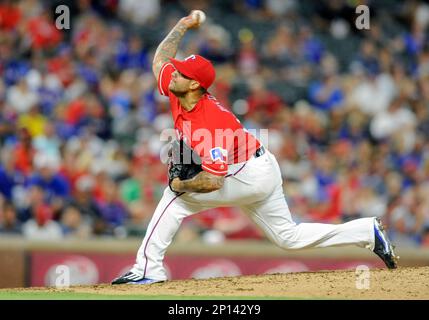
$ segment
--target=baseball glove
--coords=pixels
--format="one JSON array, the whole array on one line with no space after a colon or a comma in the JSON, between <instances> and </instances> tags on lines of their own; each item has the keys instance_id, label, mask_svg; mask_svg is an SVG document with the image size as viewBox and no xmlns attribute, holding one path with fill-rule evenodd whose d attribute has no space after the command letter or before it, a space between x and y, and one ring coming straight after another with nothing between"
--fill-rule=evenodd
<instances>
[{"instance_id":1,"label":"baseball glove","mask_svg":"<svg viewBox=\"0 0 429 320\"><path fill-rule=\"evenodd\" d=\"M168 167L168 172L169 186L172 191L177 192L171 188L171 182L177 177L181 180L187 180L192 178L202 171L201 160L199 156L182 140L179 141L175 140L171 144L168 154L169 158Z\"/></svg>"}]
</instances>

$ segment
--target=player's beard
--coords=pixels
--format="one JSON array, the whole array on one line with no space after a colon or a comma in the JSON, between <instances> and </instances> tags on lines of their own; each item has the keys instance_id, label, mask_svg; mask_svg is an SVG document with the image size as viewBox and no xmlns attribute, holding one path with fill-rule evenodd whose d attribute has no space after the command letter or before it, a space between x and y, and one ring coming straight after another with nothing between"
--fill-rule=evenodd
<instances>
[{"instance_id":1,"label":"player's beard","mask_svg":"<svg viewBox=\"0 0 429 320\"><path fill-rule=\"evenodd\" d=\"M187 90L179 88L178 88L174 85L169 88L170 92L171 92L177 97L183 97L187 94L188 90L186 89Z\"/></svg>"}]
</instances>

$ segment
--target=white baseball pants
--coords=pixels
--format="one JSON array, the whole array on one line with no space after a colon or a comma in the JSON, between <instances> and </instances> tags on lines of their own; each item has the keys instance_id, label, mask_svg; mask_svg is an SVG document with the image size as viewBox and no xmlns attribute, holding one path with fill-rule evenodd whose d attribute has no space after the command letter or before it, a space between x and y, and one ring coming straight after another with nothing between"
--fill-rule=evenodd
<instances>
[{"instance_id":1,"label":"white baseball pants","mask_svg":"<svg viewBox=\"0 0 429 320\"><path fill-rule=\"evenodd\" d=\"M168 280L163 265L164 255L183 219L188 216L213 207L230 206L240 206L275 244L285 249L317 248L348 245L355 245L368 248L372 250L374 246L374 218L366 218L358 219L342 224L301 223L297 225L293 220L284 196L280 169L274 156L267 149L265 154L257 158L252 157L244 164L229 165L229 172L221 189L210 193L185 193L179 196L174 194L167 186L148 226L147 232L138 251L136 262L132 271L147 278L158 280Z\"/></svg>"}]
</instances>

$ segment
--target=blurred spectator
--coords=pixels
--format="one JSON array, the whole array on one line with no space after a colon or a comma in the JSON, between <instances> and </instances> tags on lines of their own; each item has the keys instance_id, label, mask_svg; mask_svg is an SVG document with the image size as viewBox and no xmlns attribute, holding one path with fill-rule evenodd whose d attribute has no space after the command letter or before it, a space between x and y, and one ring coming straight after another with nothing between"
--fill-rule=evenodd
<instances>
[{"instance_id":1,"label":"blurred spectator","mask_svg":"<svg viewBox=\"0 0 429 320\"><path fill-rule=\"evenodd\" d=\"M258 72L260 65L260 59L258 51L256 47L256 41L254 35L252 31L248 29L242 29L239 34L240 42L240 46L239 50L237 54L237 60L236 62L239 72L245 77L252 75Z\"/></svg>"},{"instance_id":2,"label":"blurred spectator","mask_svg":"<svg viewBox=\"0 0 429 320\"><path fill-rule=\"evenodd\" d=\"M134 164L129 166L129 177L121 182L120 187L120 195L123 202L126 206L129 213L130 217L126 224L127 232L129 236L144 236L146 231L146 227L155 209L160 196L156 194L157 192L156 181L151 180L151 173L147 165L143 166L136 164Z\"/></svg>"},{"instance_id":3,"label":"blurred spectator","mask_svg":"<svg viewBox=\"0 0 429 320\"><path fill-rule=\"evenodd\" d=\"M210 243L217 243L229 239L259 239L263 238L263 234L261 232L250 220L246 215L233 208L218 208L207 210L198 214L195 219L200 229L200 233L202 233L203 241Z\"/></svg>"},{"instance_id":4,"label":"blurred spectator","mask_svg":"<svg viewBox=\"0 0 429 320\"><path fill-rule=\"evenodd\" d=\"M18 140L14 147L13 151L15 159L15 168L19 171L26 176L28 176L32 173L33 167L33 158L36 152L32 145L32 139L28 129L24 128L20 128L18 131Z\"/></svg>"},{"instance_id":5,"label":"blurred spectator","mask_svg":"<svg viewBox=\"0 0 429 320\"><path fill-rule=\"evenodd\" d=\"M47 118L41 114L38 105L33 105L28 112L23 113L18 117L17 122L18 126L22 128L26 128L32 137L33 138L37 137L41 135L45 132L45 127L47 122Z\"/></svg>"},{"instance_id":6,"label":"blurred spectator","mask_svg":"<svg viewBox=\"0 0 429 320\"><path fill-rule=\"evenodd\" d=\"M385 195L388 201L388 202L393 203L391 202L396 203L399 198L400 200L400 196L403 186L403 179L402 177L399 173L392 171L388 173L387 173L384 180L385 180L385 186L386 190L384 190Z\"/></svg>"},{"instance_id":7,"label":"blurred spectator","mask_svg":"<svg viewBox=\"0 0 429 320\"><path fill-rule=\"evenodd\" d=\"M146 230L148 224L156 207L157 206L153 203L142 201L133 201L128 205L128 209L130 217L125 223L126 233L128 237L136 237L140 238L145 236Z\"/></svg>"},{"instance_id":8,"label":"blurred spectator","mask_svg":"<svg viewBox=\"0 0 429 320\"><path fill-rule=\"evenodd\" d=\"M277 18L277 17L281 17L293 12L297 9L297 2L294 0L287 1L277 0L266 0L265 3L266 8L270 14Z\"/></svg>"},{"instance_id":9,"label":"blurred spectator","mask_svg":"<svg viewBox=\"0 0 429 320\"><path fill-rule=\"evenodd\" d=\"M393 99L395 94L394 90L396 90L390 78L368 73L368 77L363 77L356 87L352 91L349 97L349 103L354 107L358 107L362 112L371 116L375 115L386 110Z\"/></svg>"},{"instance_id":10,"label":"blurred spectator","mask_svg":"<svg viewBox=\"0 0 429 320\"><path fill-rule=\"evenodd\" d=\"M397 98L391 103L386 111L378 113L372 120L370 126L370 131L373 137L377 139L382 139L390 137L399 132L403 135L407 135L407 142L411 144L410 147L412 147L414 143L415 137L414 131L417 124L417 120L414 113L408 109L402 98Z\"/></svg>"},{"instance_id":11,"label":"blurred spectator","mask_svg":"<svg viewBox=\"0 0 429 320\"><path fill-rule=\"evenodd\" d=\"M65 237L69 238L73 238L84 239L89 237L91 230L89 225L85 223L81 214L79 210L72 206L66 206L63 212L62 212L60 220L63 233Z\"/></svg>"},{"instance_id":12,"label":"blurred spectator","mask_svg":"<svg viewBox=\"0 0 429 320\"><path fill-rule=\"evenodd\" d=\"M79 213L84 223L89 225L93 234L97 235L101 235L105 233L107 228L106 222L103 218L102 214L97 203L93 198L93 192L95 188L95 180L89 175L81 175L76 182L76 189L74 193L73 192L74 196L67 206L76 209Z\"/></svg>"},{"instance_id":13,"label":"blurred spectator","mask_svg":"<svg viewBox=\"0 0 429 320\"><path fill-rule=\"evenodd\" d=\"M272 36L268 37L265 42L263 48L264 62L270 65L275 66L279 66L283 64L291 64L290 57L291 53L294 39L293 38L292 31L289 25L281 24L276 29Z\"/></svg>"},{"instance_id":14,"label":"blurred spectator","mask_svg":"<svg viewBox=\"0 0 429 320\"><path fill-rule=\"evenodd\" d=\"M72 51L68 46L58 47L58 53L53 57L48 58L46 62L47 67L47 71L55 76L59 79L61 86L68 88L65 90L71 91L73 88L72 84L75 79L76 73L75 66L73 58ZM70 93L66 92L65 96L70 100L75 96L70 97ZM70 86L70 88L66 87Z\"/></svg>"},{"instance_id":15,"label":"blurred spectator","mask_svg":"<svg viewBox=\"0 0 429 320\"><path fill-rule=\"evenodd\" d=\"M15 164L15 157L14 153L7 149L1 154L0 173L0 196L1 196L8 201L13 201L13 194L15 187L19 185L23 185L25 181L25 177L21 172L16 169Z\"/></svg>"},{"instance_id":16,"label":"blurred spectator","mask_svg":"<svg viewBox=\"0 0 429 320\"><path fill-rule=\"evenodd\" d=\"M160 12L160 0L149 0L145 1L133 0L119 0L119 9L121 14L125 20L128 20L140 26L150 22L157 18Z\"/></svg>"},{"instance_id":17,"label":"blurred spectator","mask_svg":"<svg viewBox=\"0 0 429 320\"><path fill-rule=\"evenodd\" d=\"M66 108L64 104L61 104L57 105L53 113L55 116L55 121L53 124L55 128L55 133L58 138L63 142L67 141L68 140L75 136L78 132L78 128L71 124L67 122L66 117Z\"/></svg>"},{"instance_id":18,"label":"blurred spectator","mask_svg":"<svg viewBox=\"0 0 429 320\"><path fill-rule=\"evenodd\" d=\"M260 112L266 114L267 118L274 117L280 110L283 106L283 102L279 96L273 92L267 89L263 80L255 77L249 80L250 93L248 97L247 96L248 109L247 113L250 115L256 112Z\"/></svg>"},{"instance_id":19,"label":"blurred spectator","mask_svg":"<svg viewBox=\"0 0 429 320\"><path fill-rule=\"evenodd\" d=\"M142 40L138 35L132 35L128 41L120 46L116 57L117 65L119 69L130 69L149 70L148 54L144 48Z\"/></svg>"},{"instance_id":20,"label":"blurred spectator","mask_svg":"<svg viewBox=\"0 0 429 320\"><path fill-rule=\"evenodd\" d=\"M18 2L11 0L7 0L0 4L0 29L4 29L10 31L14 30L17 26L21 18L21 10L20 10Z\"/></svg>"},{"instance_id":21,"label":"blurred spectator","mask_svg":"<svg viewBox=\"0 0 429 320\"><path fill-rule=\"evenodd\" d=\"M383 199L377 195L375 191L370 187L363 187L359 192L357 196L356 201L359 207L359 212L361 217L369 217L376 216L382 218L386 213L387 209L387 205Z\"/></svg>"},{"instance_id":22,"label":"blurred spectator","mask_svg":"<svg viewBox=\"0 0 429 320\"><path fill-rule=\"evenodd\" d=\"M45 193L45 201L50 204L54 210L54 213L58 213L65 203L70 194L70 189L69 182L58 172L59 168L58 159L46 154L40 153L36 153L34 160L34 164L36 169L36 173L30 177L28 183L29 187L36 186L43 189Z\"/></svg>"},{"instance_id":23,"label":"blurred spectator","mask_svg":"<svg viewBox=\"0 0 429 320\"><path fill-rule=\"evenodd\" d=\"M56 105L61 102L64 93L64 89L60 80L58 76L52 73L47 74L43 73L41 74L37 74L37 77L41 77L40 78L35 85L37 93L39 96L39 104L41 112L45 115L51 115L53 112Z\"/></svg>"},{"instance_id":24,"label":"blurred spectator","mask_svg":"<svg viewBox=\"0 0 429 320\"><path fill-rule=\"evenodd\" d=\"M421 212L416 211L416 197L414 189L408 189L404 195L404 199L391 211L391 218L393 225L391 232L393 239L404 245L413 246L419 245L421 241L421 236L423 229L423 224L424 220L422 219Z\"/></svg>"},{"instance_id":25,"label":"blurred spectator","mask_svg":"<svg viewBox=\"0 0 429 320\"><path fill-rule=\"evenodd\" d=\"M60 149L61 143L59 139L55 133L55 128L53 124L47 121L44 126L44 132L34 138L33 143L34 148L37 153L45 154L60 161Z\"/></svg>"},{"instance_id":26,"label":"blurred spectator","mask_svg":"<svg viewBox=\"0 0 429 320\"><path fill-rule=\"evenodd\" d=\"M314 177L310 169L311 164L299 154L298 145L297 141L295 141L289 138L285 138L283 142L282 148L279 152L281 155L281 160L279 164L283 173L283 177L288 181L304 181L310 182L310 180L305 180L306 178L311 179L311 177Z\"/></svg>"},{"instance_id":27,"label":"blurred spectator","mask_svg":"<svg viewBox=\"0 0 429 320\"><path fill-rule=\"evenodd\" d=\"M43 49L51 49L55 46L58 45L62 38L62 35L59 29L56 28L53 21L49 10L43 10L41 15L30 18L27 23L26 33L29 37L30 44L32 49L36 50Z\"/></svg>"},{"instance_id":28,"label":"blurred spectator","mask_svg":"<svg viewBox=\"0 0 429 320\"><path fill-rule=\"evenodd\" d=\"M23 224L23 234L25 238L32 240L58 240L63 238L61 227L58 222L52 220L53 216L53 211L48 205L42 204L36 206L33 211L33 218L29 220Z\"/></svg>"},{"instance_id":29,"label":"blurred spectator","mask_svg":"<svg viewBox=\"0 0 429 320\"><path fill-rule=\"evenodd\" d=\"M344 2L340 0L324 0L317 3L315 10L314 20L316 21L316 26L325 30L333 30L333 27L341 21L342 24L345 24L344 28L349 29L351 25L353 25L355 17L354 13L354 9L350 3Z\"/></svg>"},{"instance_id":30,"label":"blurred spectator","mask_svg":"<svg viewBox=\"0 0 429 320\"><path fill-rule=\"evenodd\" d=\"M324 56L324 49L323 45L319 39L314 35L312 28L306 25L300 26L299 34L299 38L301 45L300 49L302 53L305 57L307 61L313 64L319 64Z\"/></svg>"},{"instance_id":31,"label":"blurred spectator","mask_svg":"<svg viewBox=\"0 0 429 320\"><path fill-rule=\"evenodd\" d=\"M414 55L418 55L422 50L425 43L427 43L427 35L425 34L425 30L423 25L418 23L413 23L410 32L408 32L403 36L404 46L407 53L407 54Z\"/></svg>"},{"instance_id":32,"label":"blurred spectator","mask_svg":"<svg viewBox=\"0 0 429 320\"><path fill-rule=\"evenodd\" d=\"M21 228L21 224L18 220L17 217L17 213L12 203L6 202L5 204L1 205L0 206L0 234L9 234L20 235L22 231Z\"/></svg>"},{"instance_id":33,"label":"blurred spectator","mask_svg":"<svg viewBox=\"0 0 429 320\"><path fill-rule=\"evenodd\" d=\"M22 13L22 14L26 21L31 18L36 16L40 16L42 14L43 10L43 4L38 1L32 0L21 0L23 1L19 1L19 7Z\"/></svg>"},{"instance_id":34,"label":"blurred spectator","mask_svg":"<svg viewBox=\"0 0 429 320\"><path fill-rule=\"evenodd\" d=\"M375 45L372 41L368 40L363 40L360 50L359 54L355 58L352 63L351 66L352 69L357 69L372 75L376 75L380 72L380 68L379 61L377 55L377 51Z\"/></svg>"},{"instance_id":35,"label":"blurred spectator","mask_svg":"<svg viewBox=\"0 0 429 320\"><path fill-rule=\"evenodd\" d=\"M343 102L343 94L336 79L335 75L331 74L325 74L320 82L313 83L310 87L309 98L313 105L318 108L324 111L330 111L341 106Z\"/></svg>"},{"instance_id":36,"label":"blurred spectator","mask_svg":"<svg viewBox=\"0 0 429 320\"><path fill-rule=\"evenodd\" d=\"M40 206L45 206L46 204L45 198L45 194L42 188L35 185L20 191L22 192L15 200L14 198L14 203L18 209L18 218L20 222L24 223L31 219L35 213L36 208Z\"/></svg>"},{"instance_id":37,"label":"blurred spectator","mask_svg":"<svg viewBox=\"0 0 429 320\"><path fill-rule=\"evenodd\" d=\"M128 213L124 205L120 199L119 192L117 185L113 180L108 179L103 185L103 195L101 199L99 199L98 205L102 216L104 220L107 224L107 228L106 232L109 234L115 234L116 230L121 230L117 227L122 227L125 221L128 216Z\"/></svg>"},{"instance_id":38,"label":"blurred spectator","mask_svg":"<svg viewBox=\"0 0 429 320\"><path fill-rule=\"evenodd\" d=\"M363 113L358 110L351 110L346 116L344 120L338 133L338 138L343 139L349 141L353 143L357 143L365 141L369 136L367 121L367 119Z\"/></svg>"},{"instance_id":39,"label":"blurred spectator","mask_svg":"<svg viewBox=\"0 0 429 320\"><path fill-rule=\"evenodd\" d=\"M214 63L220 64L225 63L230 61L233 56L233 52L231 48L231 35L220 25L211 24L207 26L204 33L204 37L201 41L199 49L199 54L203 56L208 59Z\"/></svg>"},{"instance_id":40,"label":"blurred spectator","mask_svg":"<svg viewBox=\"0 0 429 320\"><path fill-rule=\"evenodd\" d=\"M132 203L136 201L144 200L144 193L143 189L146 183L147 183L146 178L149 178L146 172L146 168L141 168L136 165L131 165L130 163L129 170L129 177L120 183L120 189L121 199L126 203Z\"/></svg>"},{"instance_id":41,"label":"blurred spectator","mask_svg":"<svg viewBox=\"0 0 429 320\"><path fill-rule=\"evenodd\" d=\"M333 103L340 104L344 98L343 97L343 92L338 80L339 80L338 74L339 70L339 64L338 60L332 53L327 53L320 57L319 71L321 79L323 83L328 86L327 91L324 95L326 95L325 100L328 98L334 100ZM310 93L313 91L310 87Z\"/></svg>"},{"instance_id":42,"label":"blurred spectator","mask_svg":"<svg viewBox=\"0 0 429 320\"><path fill-rule=\"evenodd\" d=\"M338 223L341 219L341 192L340 188L336 185L332 184L324 187L319 187L316 199L314 201L310 201L310 205L306 214L311 220L323 223ZM345 209L343 213L344 214L343 219L344 221L348 221L353 214Z\"/></svg>"},{"instance_id":43,"label":"blurred spectator","mask_svg":"<svg viewBox=\"0 0 429 320\"><path fill-rule=\"evenodd\" d=\"M7 98L8 104L14 112L19 114L30 111L30 109L38 103L38 96L35 92L31 91L29 87L25 78L23 76L16 85L11 87L8 91Z\"/></svg>"}]
</instances>

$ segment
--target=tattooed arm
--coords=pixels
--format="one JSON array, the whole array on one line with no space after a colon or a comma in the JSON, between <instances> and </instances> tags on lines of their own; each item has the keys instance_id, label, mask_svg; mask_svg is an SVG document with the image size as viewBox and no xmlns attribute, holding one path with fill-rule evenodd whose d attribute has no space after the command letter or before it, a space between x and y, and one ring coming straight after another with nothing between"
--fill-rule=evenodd
<instances>
[{"instance_id":1,"label":"tattooed arm","mask_svg":"<svg viewBox=\"0 0 429 320\"><path fill-rule=\"evenodd\" d=\"M179 178L175 178L172 182L172 189L178 192L188 192L207 193L218 190L218 189L222 188L224 181L224 176L217 176L212 174L205 171L201 171L201 172L191 179L185 180L180 180Z\"/></svg>"},{"instance_id":2,"label":"tattooed arm","mask_svg":"<svg viewBox=\"0 0 429 320\"><path fill-rule=\"evenodd\" d=\"M196 27L200 24L190 15L179 20L179 21L170 32L166 37L160 44L157 49L154 56L152 67L153 72L157 80L158 80L159 73L161 68L164 63L169 61L169 58L174 58L177 52L178 46L181 40L188 29Z\"/></svg>"}]
</instances>

